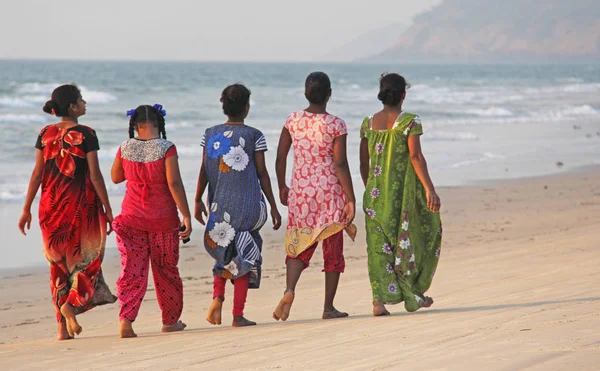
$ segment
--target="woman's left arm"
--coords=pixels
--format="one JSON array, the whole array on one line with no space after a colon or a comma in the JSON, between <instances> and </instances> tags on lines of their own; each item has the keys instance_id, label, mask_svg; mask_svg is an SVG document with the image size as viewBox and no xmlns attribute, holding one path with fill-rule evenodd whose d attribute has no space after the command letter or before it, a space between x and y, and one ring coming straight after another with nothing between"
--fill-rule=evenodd
<instances>
[{"instance_id":1,"label":"woman's left arm","mask_svg":"<svg viewBox=\"0 0 600 371\"><path fill-rule=\"evenodd\" d=\"M30 180L25 203L22 214L19 220L18 225L19 229L23 235L26 235L25 228L30 229L32 219L31 212L31 207L42 181L44 163L45 165L43 151L38 149L36 152L36 162Z\"/></svg>"},{"instance_id":2,"label":"woman's left arm","mask_svg":"<svg viewBox=\"0 0 600 371\"><path fill-rule=\"evenodd\" d=\"M122 164L120 153L120 148L119 151L115 157L112 168L111 169L111 176L113 183L118 184L123 182L126 180L124 170Z\"/></svg>"}]
</instances>

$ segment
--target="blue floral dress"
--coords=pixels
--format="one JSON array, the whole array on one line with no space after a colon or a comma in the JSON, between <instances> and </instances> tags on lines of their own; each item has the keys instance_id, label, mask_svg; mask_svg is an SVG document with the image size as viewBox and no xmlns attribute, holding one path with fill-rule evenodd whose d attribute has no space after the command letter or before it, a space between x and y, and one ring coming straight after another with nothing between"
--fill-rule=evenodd
<instances>
[{"instance_id":1,"label":"blue floral dress","mask_svg":"<svg viewBox=\"0 0 600 371\"><path fill-rule=\"evenodd\" d=\"M207 129L201 143L206 153L205 167L208 179L208 199L209 217L204 236L205 249L216 260L213 273L227 279L234 279L249 273L250 288L258 288L260 284L262 257L262 240L259 231L267 219L267 208L259 181L255 163L255 153L267 151L266 138L258 129L243 125L228 125L224 124Z\"/></svg>"}]
</instances>

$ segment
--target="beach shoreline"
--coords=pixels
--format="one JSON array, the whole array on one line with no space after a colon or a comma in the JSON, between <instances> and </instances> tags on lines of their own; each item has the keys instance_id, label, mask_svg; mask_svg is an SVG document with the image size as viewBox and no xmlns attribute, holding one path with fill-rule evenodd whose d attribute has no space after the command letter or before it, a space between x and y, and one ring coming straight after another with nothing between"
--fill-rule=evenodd
<instances>
[{"instance_id":1,"label":"beach shoreline","mask_svg":"<svg viewBox=\"0 0 600 371\"><path fill-rule=\"evenodd\" d=\"M183 245L180 252L180 270L184 283L184 310L182 318L189 326L182 334L160 334L160 315L151 282L135 326L140 337L132 340L118 339L118 304L99 307L79 317L85 332L75 341L59 342L54 341L56 328L49 290L47 268L39 267L0 271L0 368L22 370L42 367L47 370L63 369L62 356L69 356L75 369L203 369L226 368L230 370L298 369L322 370L334 368L346 370L393 369L412 366L424 369L572 369L591 370L600 363L600 294L597 287L600 277L597 227L600 223L600 166L591 166L555 175L438 189L443 205L444 240L439 268L429 293L436 301L432 308L408 315L401 305L389 307L393 315L387 318L372 318L362 213L357 216L359 232L356 242L345 245L347 265L336 299L336 307L350 313L350 319L321 321L323 282L321 253L319 248L312 264L300 281L290 319L285 324L272 321L271 312L281 297L285 279L283 231L272 232L269 222L262 230L265 243L262 288L249 293L246 316L260 324L254 328L232 329L229 325L233 287L228 284L221 328L211 327L204 319L211 301L212 285L212 261L204 251L199 225L190 244ZM108 284L114 292L120 266L117 249L108 248L103 269ZM41 244L33 234L26 239L8 240L12 245L31 249ZM3 212L3 223L17 224Z\"/></svg>"},{"instance_id":2,"label":"beach shoreline","mask_svg":"<svg viewBox=\"0 0 600 371\"><path fill-rule=\"evenodd\" d=\"M27 237L21 235L16 226L22 209L22 203L13 202L0 204L0 219L4 222L0 225L1 235L5 236L13 243L5 244L0 250L5 249L7 254L10 246L21 243L34 244L32 241L38 240L40 249L31 252L22 260L26 262L17 266L9 266L0 262L0 278L11 272L21 275L24 270L46 268L47 264L41 249L41 237L37 217L37 209L39 196L39 192L32 208L32 229L28 233ZM437 187L438 191L443 192L447 190L466 189L473 187L498 186L502 184L511 184L516 182L542 180L547 178L560 177L579 174L600 172L600 164L596 165L586 165L571 167L547 175L535 175L515 178L487 179L469 182L467 184ZM362 196L365 188L354 179L357 202L357 218L363 218L362 206ZM114 255L118 258L117 245L113 234L107 238L106 250L108 255ZM110 197L114 216L118 215L120 211L123 195ZM201 236L204 227L194 220L193 224L194 232L193 236ZM278 205L283 218L283 226L287 221L287 208ZM187 197L191 208L193 208L194 193L188 190Z\"/></svg>"}]
</instances>

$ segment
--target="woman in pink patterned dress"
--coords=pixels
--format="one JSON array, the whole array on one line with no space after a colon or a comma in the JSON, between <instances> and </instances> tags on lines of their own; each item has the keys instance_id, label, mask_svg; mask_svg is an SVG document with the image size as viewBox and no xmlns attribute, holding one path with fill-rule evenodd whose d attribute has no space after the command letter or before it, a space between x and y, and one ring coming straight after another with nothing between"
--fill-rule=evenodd
<instances>
[{"instance_id":1,"label":"woman in pink patterned dress","mask_svg":"<svg viewBox=\"0 0 600 371\"><path fill-rule=\"evenodd\" d=\"M349 315L334 308L333 303L340 276L345 267L343 251L343 229L354 239L357 228L352 224L355 214L355 197L346 154L347 129L344 120L325 111L331 95L331 84L328 76L322 72L313 72L307 77L305 85L305 95L310 104L307 109L289 114L280 138L276 163L276 169L282 204L288 206L289 214L286 236L286 244L287 286L282 299L272 315L277 320L287 320L294 298L295 288L303 270L307 268L319 241L323 241L323 251L326 293L322 318L327 319L345 317ZM294 168L290 189L286 182L286 159L292 144L294 151Z\"/></svg>"}]
</instances>

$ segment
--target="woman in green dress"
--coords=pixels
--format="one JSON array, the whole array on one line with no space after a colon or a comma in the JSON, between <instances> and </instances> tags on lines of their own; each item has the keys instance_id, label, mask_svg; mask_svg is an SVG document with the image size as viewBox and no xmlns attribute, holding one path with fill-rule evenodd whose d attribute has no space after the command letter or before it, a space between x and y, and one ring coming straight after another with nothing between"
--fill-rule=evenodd
<instances>
[{"instance_id":1,"label":"woman in green dress","mask_svg":"<svg viewBox=\"0 0 600 371\"><path fill-rule=\"evenodd\" d=\"M439 259L442 236L441 220L439 215L440 201L429 175L425 159L421 151L420 136L423 132L420 119L417 115L405 112L402 108L408 85L403 76L393 73L381 75L378 98L383 104L382 110L364 119L361 127L360 164L361 176L366 188L363 200L363 206L366 216L366 224L369 274L373 296L374 316L390 315L384 304L396 304L404 301L406 310L410 312L433 305L433 300L424 294L430 287Z\"/></svg>"}]
</instances>

